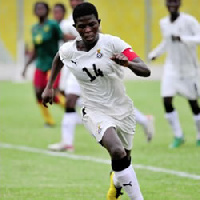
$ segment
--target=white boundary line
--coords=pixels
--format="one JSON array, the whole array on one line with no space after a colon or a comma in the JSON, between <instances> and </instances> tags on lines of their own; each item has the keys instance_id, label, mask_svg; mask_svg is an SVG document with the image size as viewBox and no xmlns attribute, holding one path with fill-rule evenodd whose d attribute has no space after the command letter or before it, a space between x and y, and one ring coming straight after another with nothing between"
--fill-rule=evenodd
<instances>
[{"instance_id":1,"label":"white boundary line","mask_svg":"<svg viewBox=\"0 0 200 200\"><path fill-rule=\"evenodd\" d=\"M0 144L0 148L13 149L26 152L42 154L50 156L58 157L62 157L69 158L75 160L81 160L95 162L95 163L110 164L110 160L100 159L94 157L88 156L77 155L69 153L59 152L51 152L47 150L37 148L33 148L25 146L14 145L10 144ZM163 168L159 168L151 166L148 166L140 164L134 164L134 168L141 169L143 169L155 172L166 173L172 175L178 176L179 177L183 177L195 180L200 180L200 175L191 174L186 172L182 172Z\"/></svg>"}]
</instances>

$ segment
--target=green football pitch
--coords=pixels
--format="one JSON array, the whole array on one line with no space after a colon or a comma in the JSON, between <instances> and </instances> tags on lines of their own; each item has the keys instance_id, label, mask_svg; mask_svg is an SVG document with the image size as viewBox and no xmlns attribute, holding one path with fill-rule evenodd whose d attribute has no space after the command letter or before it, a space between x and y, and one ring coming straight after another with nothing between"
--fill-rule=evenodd
<instances>
[{"instance_id":1,"label":"green football pitch","mask_svg":"<svg viewBox=\"0 0 200 200\"><path fill-rule=\"evenodd\" d=\"M106 199L106 195L109 185L109 173L111 169L107 152L99 145L96 142L82 125L77 126L75 140L75 151L73 154L67 153L50 153L46 150L48 144L60 141L60 125L64 110L56 105L51 106L50 109L57 123L56 128L44 128L42 118L36 105L31 83L21 84L16 84L8 82L0 82L0 145L1 149L0 154L0 198L6 200L101 200ZM125 82L128 95L133 99L135 106L145 113L155 115L156 134L151 143L147 143L142 129L138 124L134 140L134 147L132 153L132 162L135 167L137 175L145 200L200 200L200 148L196 148L195 141L196 135L194 122L188 104L183 98L177 97L174 103L180 115L181 124L184 131L186 141L184 145L177 149L169 149L168 146L172 140L172 132L164 117L164 112L160 95L160 83L157 81L130 81ZM127 195L123 195L121 200L128 200Z\"/></svg>"}]
</instances>

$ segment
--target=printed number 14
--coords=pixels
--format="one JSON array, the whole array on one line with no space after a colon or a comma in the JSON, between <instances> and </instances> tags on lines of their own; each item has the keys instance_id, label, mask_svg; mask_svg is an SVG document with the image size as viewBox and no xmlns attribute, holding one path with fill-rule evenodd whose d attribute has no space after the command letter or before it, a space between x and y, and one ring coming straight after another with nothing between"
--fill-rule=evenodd
<instances>
[{"instance_id":1,"label":"printed number 14","mask_svg":"<svg viewBox=\"0 0 200 200\"><path fill-rule=\"evenodd\" d=\"M85 71L89 77L91 82L95 80L97 76L104 76L103 72L99 69L96 68L96 64L91 65L93 66L93 70L94 70L96 76L93 76L89 71L87 68L85 68L82 69L84 73Z\"/></svg>"}]
</instances>

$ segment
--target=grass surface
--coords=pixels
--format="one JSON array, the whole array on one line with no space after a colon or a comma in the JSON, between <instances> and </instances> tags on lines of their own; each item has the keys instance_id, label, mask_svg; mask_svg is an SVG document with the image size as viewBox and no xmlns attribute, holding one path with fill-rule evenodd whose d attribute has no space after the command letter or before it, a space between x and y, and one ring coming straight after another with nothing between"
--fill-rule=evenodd
<instances>
[{"instance_id":1,"label":"grass surface","mask_svg":"<svg viewBox=\"0 0 200 200\"><path fill-rule=\"evenodd\" d=\"M69 158L59 157L52 157L43 154L26 152L13 149L9 149L1 148L0 187L1 199L10 200L75 200L79 199L84 200L101 200L106 199L106 195L109 184L109 176L110 166L106 164L96 163L89 161L73 160ZM185 134L186 142L181 148L173 150L167 148L172 140L172 132L165 119L161 99L159 93L159 82L155 81L150 82L136 81L128 81L126 84L128 94L134 101L135 106L147 114L153 114L156 119L156 133L155 137L151 143L147 145L142 128L138 124L136 134L134 140L134 146L132 154L133 164L140 164L190 173L200 175L200 149L195 146L195 138L196 136L194 123L191 112L187 103L183 98L177 97L174 102L180 117L181 124ZM56 127L51 129L43 127L43 121L38 108L35 102L31 84L15 84L7 82L1 82L0 87L0 139L1 143L5 143L43 149L46 149L48 144L60 141L60 123L62 119L63 110L55 105L50 109L57 123ZM200 180L194 180L165 173L155 172L142 169L136 169L137 174L145 200L200 200ZM98 145L83 126L79 125L76 130L75 147L76 149L74 154L105 159L110 159L106 151ZM128 200L128 196L124 195L120 200Z\"/></svg>"}]
</instances>

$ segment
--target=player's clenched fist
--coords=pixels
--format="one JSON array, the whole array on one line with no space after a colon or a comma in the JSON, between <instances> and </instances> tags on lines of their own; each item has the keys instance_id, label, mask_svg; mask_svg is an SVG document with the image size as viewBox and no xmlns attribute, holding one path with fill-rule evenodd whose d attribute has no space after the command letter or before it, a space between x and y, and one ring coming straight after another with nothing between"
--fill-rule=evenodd
<instances>
[{"instance_id":1,"label":"player's clenched fist","mask_svg":"<svg viewBox=\"0 0 200 200\"><path fill-rule=\"evenodd\" d=\"M52 104L54 96L54 90L52 88L50 89L46 87L43 93L42 94L42 102L45 107L49 107L47 106L48 102L50 104Z\"/></svg>"},{"instance_id":2,"label":"player's clenched fist","mask_svg":"<svg viewBox=\"0 0 200 200\"><path fill-rule=\"evenodd\" d=\"M122 53L117 53L119 54L115 54L111 57L111 61L112 60L118 64L126 67L128 66L128 58Z\"/></svg>"}]
</instances>

